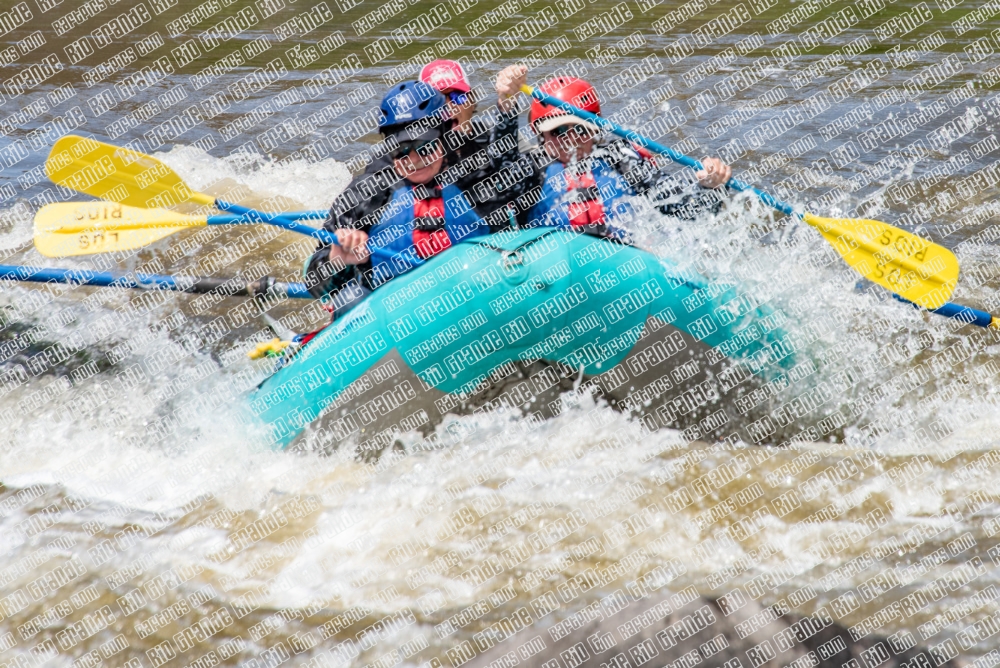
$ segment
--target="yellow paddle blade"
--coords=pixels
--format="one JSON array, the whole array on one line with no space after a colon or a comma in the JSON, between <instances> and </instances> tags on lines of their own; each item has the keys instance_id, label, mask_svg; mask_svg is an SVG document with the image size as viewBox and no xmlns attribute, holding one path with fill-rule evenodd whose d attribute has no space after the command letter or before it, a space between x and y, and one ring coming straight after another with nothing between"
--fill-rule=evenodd
<instances>
[{"instance_id":1,"label":"yellow paddle blade","mask_svg":"<svg viewBox=\"0 0 1000 668\"><path fill-rule=\"evenodd\" d=\"M958 281L959 267L957 259L948 249L900 229L879 221L860 219L830 219L806 213L802 216L806 223L816 228L852 268L871 281L910 301L929 309L937 309L948 301Z\"/></svg>"},{"instance_id":2,"label":"yellow paddle blade","mask_svg":"<svg viewBox=\"0 0 1000 668\"><path fill-rule=\"evenodd\" d=\"M162 209L141 209L108 202L89 202L85 203L66 203L46 205L36 213L34 221L34 243L39 252L48 257L64 257L132 250L145 246L182 230L207 225L205 217L189 216Z\"/></svg>"},{"instance_id":3,"label":"yellow paddle blade","mask_svg":"<svg viewBox=\"0 0 1000 668\"><path fill-rule=\"evenodd\" d=\"M133 206L152 208L172 206L184 202L213 205L214 197L192 191L176 172L152 156L75 135L67 135L60 138L54 145L45 164L45 172L53 182L68 188L100 198Z\"/></svg>"}]
</instances>

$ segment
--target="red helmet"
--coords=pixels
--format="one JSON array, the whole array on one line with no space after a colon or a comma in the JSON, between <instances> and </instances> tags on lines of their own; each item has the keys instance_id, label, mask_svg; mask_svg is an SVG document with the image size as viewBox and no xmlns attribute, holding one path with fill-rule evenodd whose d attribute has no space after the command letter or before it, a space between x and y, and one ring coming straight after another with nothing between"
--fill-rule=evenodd
<instances>
[{"instance_id":1,"label":"red helmet","mask_svg":"<svg viewBox=\"0 0 1000 668\"><path fill-rule=\"evenodd\" d=\"M561 76L547 81L539 87L540 91L594 114L600 114L600 105L597 94L592 85L582 79ZM539 133L562 124L558 123L549 128L539 128L539 122L546 119L569 115L564 111L556 107L545 105L533 98L528 120L534 132ZM590 126L591 124L581 120L575 122Z\"/></svg>"}]
</instances>

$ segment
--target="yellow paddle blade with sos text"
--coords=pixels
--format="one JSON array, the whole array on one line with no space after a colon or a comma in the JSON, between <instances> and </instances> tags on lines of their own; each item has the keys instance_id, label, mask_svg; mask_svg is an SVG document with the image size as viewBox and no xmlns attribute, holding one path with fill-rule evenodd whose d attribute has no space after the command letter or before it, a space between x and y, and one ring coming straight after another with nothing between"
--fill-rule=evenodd
<instances>
[{"instance_id":1,"label":"yellow paddle blade with sos text","mask_svg":"<svg viewBox=\"0 0 1000 668\"><path fill-rule=\"evenodd\" d=\"M63 257L135 250L183 230L207 225L207 218L186 215L163 209L142 209L109 202L47 204L36 213L34 221L34 243L40 253L48 257Z\"/></svg>"},{"instance_id":2,"label":"yellow paddle blade with sos text","mask_svg":"<svg viewBox=\"0 0 1000 668\"><path fill-rule=\"evenodd\" d=\"M55 143L45 163L45 171L52 181L65 187L103 199L133 206L152 208L167 207L186 202L213 205L214 197L192 191L176 172L152 156L75 135L66 135Z\"/></svg>"},{"instance_id":3,"label":"yellow paddle blade with sos text","mask_svg":"<svg viewBox=\"0 0 1000 668\"><path fill-rule=\"evenodd\" d=\"M803 217L806 223L816 228L850 266L866 278L898 295L927 309L936 309L948 302L958 280L959 264L954 254L946 248L900 229L879 221L862 219L840 219L824 218L806 212Z\"/></svg>"}]
</instances>

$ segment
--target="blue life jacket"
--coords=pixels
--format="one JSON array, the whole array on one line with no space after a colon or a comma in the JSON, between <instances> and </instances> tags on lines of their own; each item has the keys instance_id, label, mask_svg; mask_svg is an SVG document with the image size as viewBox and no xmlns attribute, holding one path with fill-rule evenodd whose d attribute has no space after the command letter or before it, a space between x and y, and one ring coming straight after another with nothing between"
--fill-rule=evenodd
<instances>
[{"instance_id":1,"label":"blue life jacket","mask_svg":"<svg viewBox=\"0 0 1000 668\"><path fill-rule=\"evenodd\" d=\"M590 158L591 170L589 174L574 176L558 161L549 164L545 170L540 199L528 212L528 226L548 226L566 228L594 225L606 225L614 223L615 219L630 216L634 210L624 199L637 193L614 168L601 158Z\"/></svg>"},{"instance_id":2,"label":"blue life jacket","mask_svg":"<svg viewBox=\"0 0 1000 668\"><path fill-rule=\"evenodd\" d=\"M381 218L369 231L369 243L374 247L380 247L394 255L390 260L381 254L372 256L371 285L377 286L422 264L430 257L453 244L465 239L489 234L489 225L478 216L461 190L455 184L450 184L435 192L441 196L430 200L419 200L414 194L413 185L407 184L395 191L385 208ZM443 218L421 218L417 208L427 210L428 201L443 211ZM414 230L420 238L415 240Z\"/></svg>"}]
</instances>

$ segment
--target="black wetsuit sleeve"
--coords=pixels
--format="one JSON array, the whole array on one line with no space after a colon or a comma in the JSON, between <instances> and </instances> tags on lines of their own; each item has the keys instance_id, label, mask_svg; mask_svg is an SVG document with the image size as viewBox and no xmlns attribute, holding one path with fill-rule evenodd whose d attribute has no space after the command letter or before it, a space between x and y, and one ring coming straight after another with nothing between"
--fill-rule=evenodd
<instances>
[{"instance_id":1,"label":"black wetsuit sleeve","mask_svg":"<svg viewBox=\"0 0 1000 668\"><path fill-rule=\"evenodd\" d=\"M491 164L488 151L491 140L491 129L487 119L475 117L463 131L457 128L448 131L444 137L447 153L448 166L436 181L443 186L453 183L465 193L470 193L475 184L489 176Z\"/></svg>"},{"instance_id":2,"label":"black wetsuit sleeve","mask_svg":"<svg viewBox=\"0 0 1000 668\"><path fill-rule=\"evenodd\" d=\"M449 167L439 181L444 184L454 183L464 192L479 216L489 224L491 232L497 232L507 228L518 213L516 201L527 189L521 181L534 181L534 170L526 170L518 146L518 120L516 115L499 113L495 108L474 118L469 132L461 134L454 130L446 134L446 144L453 152Z\"/></svg>"},{"instance_id":3,"label":"black wetsuit sleeve","mask_svg":"<svg viewBox=\"0 0 1000 668\"><path fill-rule=\"evenodd\" d=\"M368 233L377 221L378 213L391 197L391 187L398 179L387 160L381 160L369 165L364 174L354 178L345 190L335 199L322 228L332 232L341 229L358 229ZM309 292L316 298L338 291L354 278L362 282L364 277L370 273L371 261L357 265L346 265L340 261L331 262L329 258L330 244L321 241L306 264L305 281Z\"/></svg>"},{"instance_id":4,"label":"black wetsuit sleeve","mask_svg":"<svg viewBox=\"0 0 1000 668\"><path fill-rule=\"evenodd\" d=\"M520 227L526 224L528 211L539 199L545 165L552 160L543 152L536 150L522 152L519 145L518 126L518 115L498 112L491 139L491 176L478 185L484 197L488 197L495 207L505 214L503 224L499 229L505 229L512 217Z\"/></svg>"},{"instance_id":5,"label":"black wetsuit sleeve","mask_svg":"<svg viewBox=\"0 0 1000 668\"><path fill-rule=\"evenodd\" d=\"M616 168L637 193L645 195L652 205L664 214L682 219L691 220L704 213L718 213L722 206L726 196L726 188L707 189L692 183L685 183L676 176L666 170L674 165L662 156L647 160L621 142L608 147L616 159Z\"/></svg>"}]
</instances>

